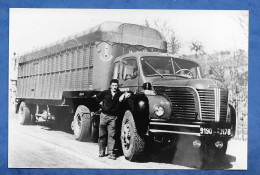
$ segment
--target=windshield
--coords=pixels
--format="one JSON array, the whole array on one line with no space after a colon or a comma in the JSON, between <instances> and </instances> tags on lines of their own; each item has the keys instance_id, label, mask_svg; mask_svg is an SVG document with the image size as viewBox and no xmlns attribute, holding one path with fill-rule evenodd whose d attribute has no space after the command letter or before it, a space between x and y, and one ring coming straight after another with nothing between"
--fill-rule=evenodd
<instances>
[{"instance_id":1,"label":"windshield","mask_svg":"<svg viewBox=\"0 0 260 175\"><path fill-rule=\"evenodd\" d=\"M201 75L200 68L198 64L192 61L176 58L169 57L151 56L146 56L148 57L143 57L142 56L141 61L143 72L145 76L160 76L162 77L171 75L172 76L179 76L187 78L197 78L201 77Z\"/></svg>"}]
</instances>

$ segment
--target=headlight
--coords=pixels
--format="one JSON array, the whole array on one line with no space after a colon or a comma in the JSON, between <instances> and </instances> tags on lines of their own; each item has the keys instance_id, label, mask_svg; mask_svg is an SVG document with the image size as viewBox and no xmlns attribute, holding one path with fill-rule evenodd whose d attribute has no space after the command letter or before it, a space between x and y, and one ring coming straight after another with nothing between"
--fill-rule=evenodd
<instances>
[{"instance_id":1,"label":"headlight","mask_svg":"<svg viewBox=\"0 0 260 175\"><path fill-rule=\"evenodd\" d=\"M163 107L156 105L154 107L154 113L157 114L155 115L159 117L163 116L164 112L164 111Z\"/></svg>"}]
</instances>

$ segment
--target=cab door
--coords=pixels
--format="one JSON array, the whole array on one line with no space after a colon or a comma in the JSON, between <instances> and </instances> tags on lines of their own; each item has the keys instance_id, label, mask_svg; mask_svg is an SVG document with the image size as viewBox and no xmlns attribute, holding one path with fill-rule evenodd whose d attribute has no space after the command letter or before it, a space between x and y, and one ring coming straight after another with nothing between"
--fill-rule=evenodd
<instances>
[{"instance_id":1,"label":"cab door","mask_svg":"<svg viewBox=\"0 0 260 175\"><path fill-rule=\"evenodd\" d=\"M122 75L119 75L119 84L121 91L131 91L135 93L137 93L138 89L139 77L139 72L137 60L135 57L127 57L123 59L122 60L120 66L120 74Z\"/></svg>"}]
</instances>

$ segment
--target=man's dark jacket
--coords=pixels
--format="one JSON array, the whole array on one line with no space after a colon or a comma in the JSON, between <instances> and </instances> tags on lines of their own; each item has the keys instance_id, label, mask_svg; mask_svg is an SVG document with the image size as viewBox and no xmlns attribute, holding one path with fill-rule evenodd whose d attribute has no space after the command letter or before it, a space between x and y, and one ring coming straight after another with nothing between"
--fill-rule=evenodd
<instances>
[{"instance_id":1,"label":"man's dark jacket","mask_svg":"<svg viewBox=\"0 0 260 175\"><path fill-rule=\"evenodd\" d=\"M100 103L102 100L102 111L104 114L113 115L118 115L120 112L120 108L122 107L122 103L120 102L119 101L120 96L123 94L120 90L117 90L113 98L112 95L112 94L110 89L103 91L98 94L97 94L96 98Z\"/></svg>"}]
</instances>

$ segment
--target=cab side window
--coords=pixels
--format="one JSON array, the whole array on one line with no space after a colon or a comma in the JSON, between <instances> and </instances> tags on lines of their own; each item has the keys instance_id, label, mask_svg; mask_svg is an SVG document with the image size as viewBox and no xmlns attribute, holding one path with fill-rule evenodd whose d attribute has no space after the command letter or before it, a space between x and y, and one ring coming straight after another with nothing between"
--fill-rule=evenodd
<instances>
[{"instance_id":1,"label":"cab side window","mask_svg":"<svg viewBox=\"0 0 260 175\"><path fill-rule=\"evenodd\" d=\"M123 64L123 70L122 79L125 80L130 80L128 79L132 80L137 78L138 76L138 68L136 59L132 58L126 58L122 60Z\"/></svg>"}]
</instances>

